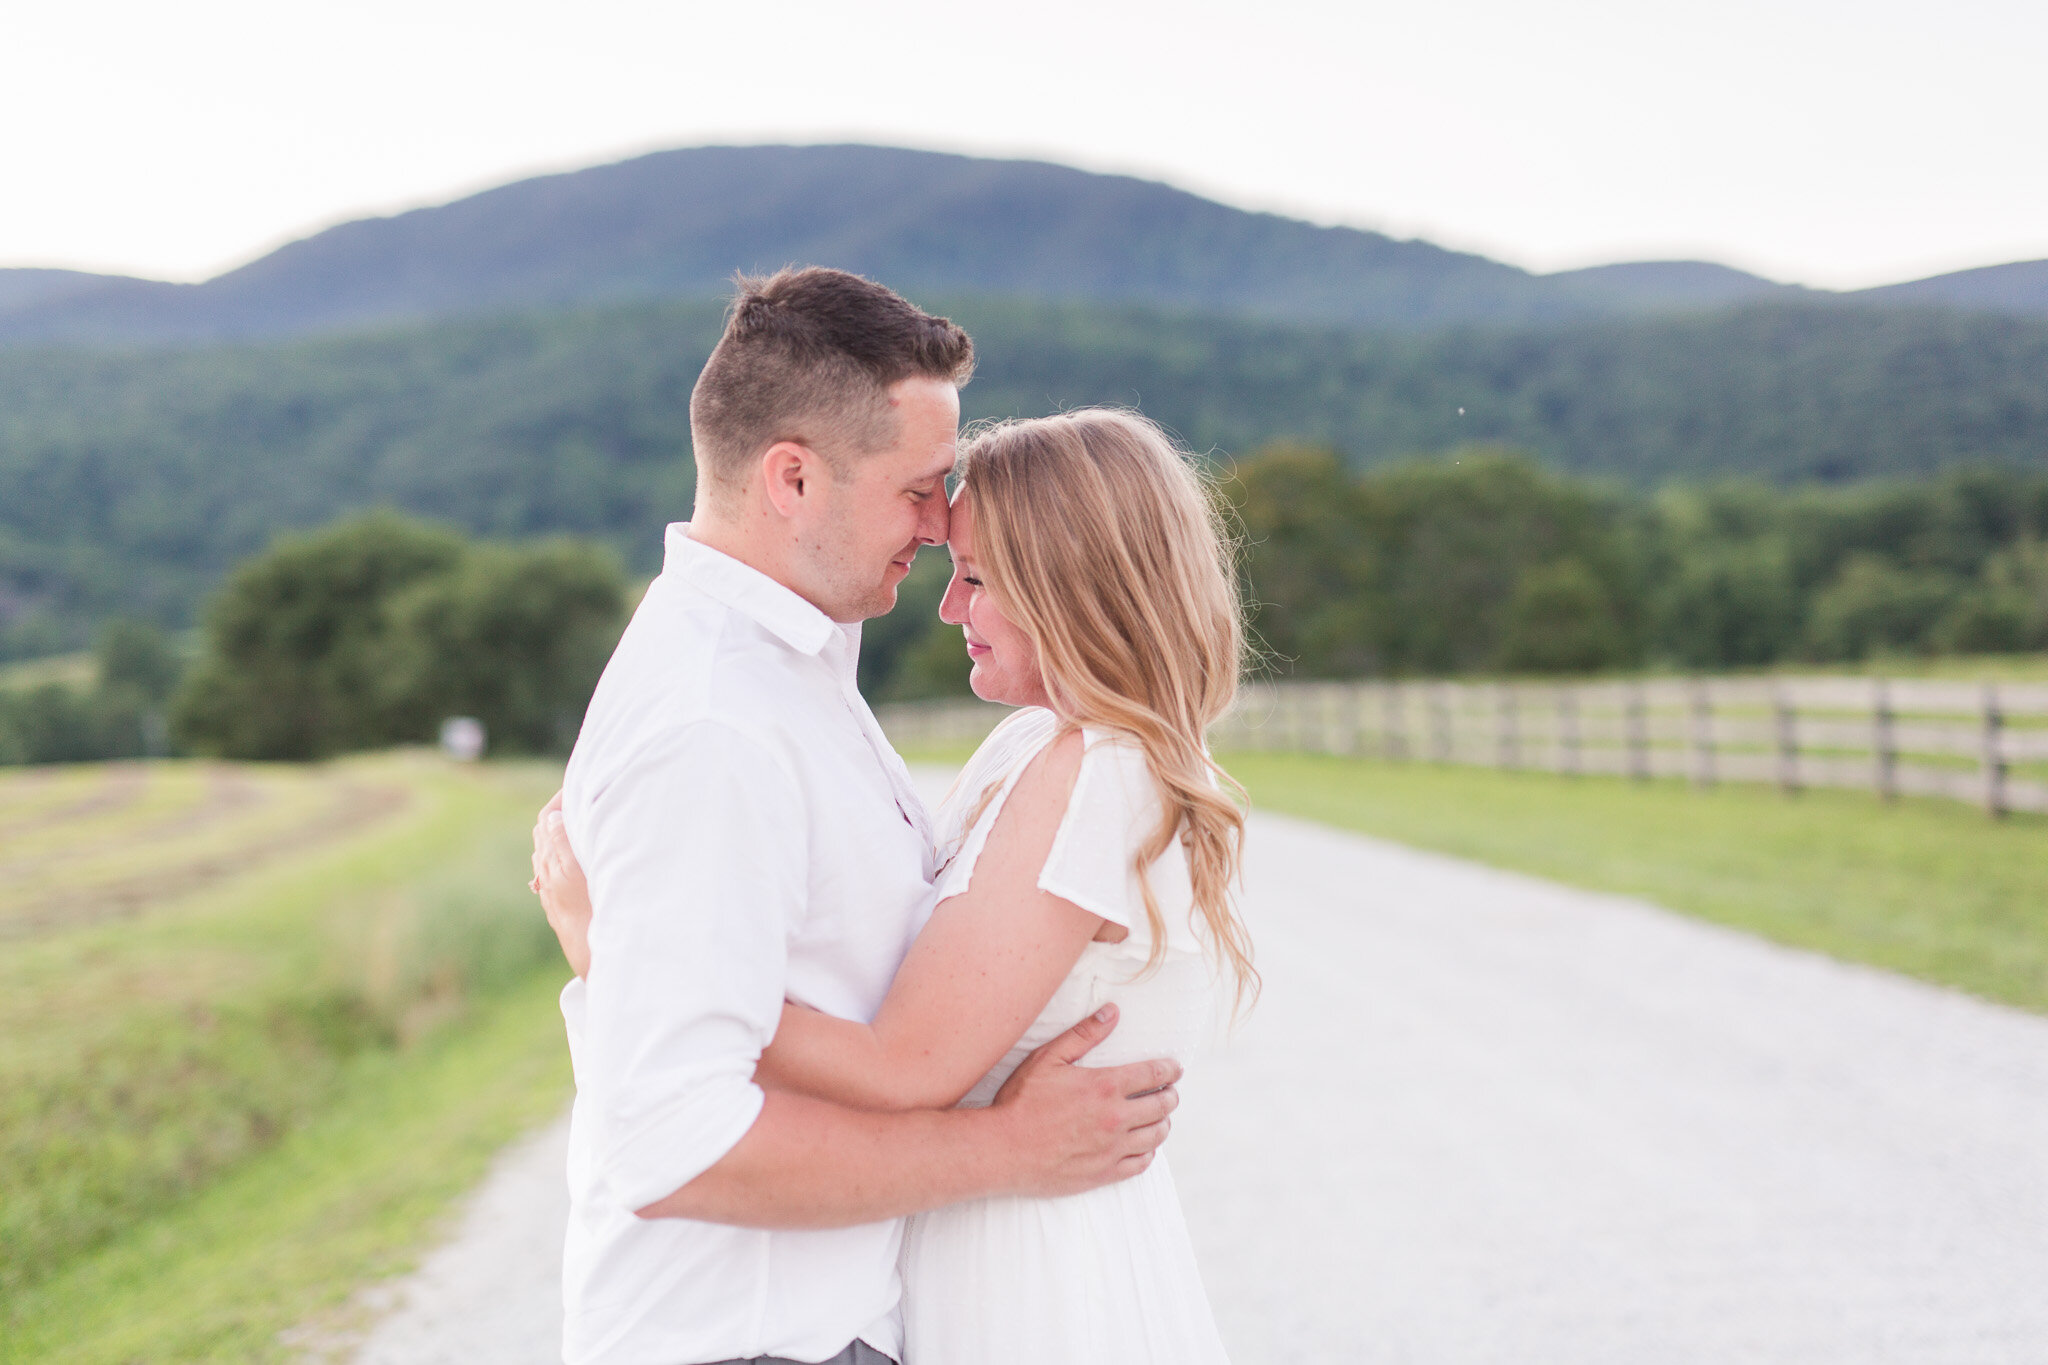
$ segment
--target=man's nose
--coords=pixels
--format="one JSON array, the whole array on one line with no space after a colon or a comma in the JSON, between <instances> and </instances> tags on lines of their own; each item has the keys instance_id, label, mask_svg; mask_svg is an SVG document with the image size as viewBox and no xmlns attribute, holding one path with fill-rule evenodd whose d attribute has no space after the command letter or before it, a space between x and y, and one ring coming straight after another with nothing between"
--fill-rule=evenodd
<instances>
[{"instance_id":1,"label":"man's nose","mask_svg":"<svg viewBox=\"0 0 2048 1365\"><path fill-rule=\"evenodd\" d=\"M920 527L919 539L922 544L937 546L946 543L950 532L950 506L942 494L927 500L929 510Z\"/></svg>"}]
</instances>

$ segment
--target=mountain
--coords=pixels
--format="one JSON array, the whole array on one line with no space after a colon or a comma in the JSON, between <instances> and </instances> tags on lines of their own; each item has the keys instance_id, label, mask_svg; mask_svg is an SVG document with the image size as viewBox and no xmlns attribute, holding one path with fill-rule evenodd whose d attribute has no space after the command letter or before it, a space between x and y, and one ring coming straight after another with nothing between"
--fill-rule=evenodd
<instances>
[{"instance_id":1,"label":"mountain","mask_svg":"<svg viewBox=\"0 0 2048 1365\"><path fill-rule=\"evenodd\" d=\"M1542 278L1550 288L1568 290L1589 301L1602 300L1610 312L1714 308L1770 298L1789 298L1812 293L1794 286L1785 286L1724 265L1694 261L1661 261L1612 264L1552 274Z\"/></svg>"},{"instance_id":2,"label":"mountain","mask_svg":"<svg viewBox=\"0 0 2048 1365\"><path fill-rule=\"evenodd\" d=\"M831 264L872 276L914 295L975 294L1186 309L1276 321L1409 330L1468 324L1554 324L1583 318L1708 309L1771 299L1838 300L2048 314L2048 261L1998 266L1841 295L1798 289L1708 261L1636 262L1539 275L1479 256L1348 227L1326 227L1226 206L1161 184L1049 164L856 145L687 148L510 184L440 206L341 224L196 286L71 272L0 270L0 343L169 343L303 335L416 321L595 303L721 296L735 270L765 271L790 262Z\"/></svg>"},{"instance_id":3,"label":"mountain","mask_svg":"<svg viewBox=\"0 0 2048 1365\"><path fill-rule=\"evenodd\" d=\"M285 528L320 524L353 509L385 504L503 537L565 531L607 538L641 570L652 569L659 527L690 507L688 394L722 323L717 301L625 305L439 323L343 337L130 351L0 350L0 655L52 652L89 636L89 622L121 610L180 624L228 567ZM1740 475L1784 483L1922 474L1969 463L2048 469L2048 321L1917 309L1815 308L1767 301L1712 313L1416 334L1292 327L1215 316L1002 299L931 299L976 336L982 363L962 399L967 418L1042 413L1090 403L1139 404L1199 450L1239 456L1277 439L1328 443L1363 465L1484 443L1522 447L1552 466L1646 487Z\"/></svg>"},{"instance_id":4,"label":"mountain","mask_svg":"<svg viewBox=\"0 0 2048 1365\"><path fill-rule=\"evenodd\" d=\"M2048 259L1978 268L1860 291L1851 297L1874 303L1946 306L1980 310L2048 315Z\"/></svg>"},{"instance_id":5,"label":"mountain","mask_svg":"<svg viewBox=\"0 0 2048 1365\"><path fill-rule=\"evenodd\" d=\"M89 288L0 281L0 342L159 342L295 335L416 320L608 301L719 296L734 273L796 262L839 265L917 294L972 293L1183 308L1279 320L1400 328L1479 322L1535 322L1745 299L1785 288L1707 263L1665 263L1540 276L1483 257L1351 228L1322 226L1226 206L1157 183L1054 165L865 146L763 146L688 148L502 186L446 205L342 224L196 286L111 278Z\"/></svg>"},{"instance_id":6,"label":"mountain","mask_svg":"<svg viewBox=\"0 0 2048 1365\"><path fill-rule=\"evenodd\" d=\"M15 309L58 303L84 295L122 296L138 290L172 292L178 286L126 277L60 269L15 268L0 270L0 313Z\"/></svg>"}]
</instances>

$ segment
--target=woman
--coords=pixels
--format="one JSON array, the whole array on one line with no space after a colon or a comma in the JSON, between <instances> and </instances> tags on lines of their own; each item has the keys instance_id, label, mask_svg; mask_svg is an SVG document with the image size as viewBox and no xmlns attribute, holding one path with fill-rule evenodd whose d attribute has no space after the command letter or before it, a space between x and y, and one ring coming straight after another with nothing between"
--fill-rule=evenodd
<instances>
[{"instance_id":1,"label":"woman","mask_svg":"<svg viewBox=\"0 0 2048 1365\"><path fill-rule=\"evenodd\" d=\"M1193 465L1152 422L1126 411L1088 410L990 427L965 446L948 541L954 569L940 617L963 628L977 696L1018 707L975 753L940 810L934 909L871 1025L790 1006L756 1071L759 1082L872 1109L986 1104L1026 1054L1108 1003L1119 1007L1118 1029L1087 1060L1098 1066L1167 1055L1186 1063L1215 1020L1226 983L1241 1002L1254 983L1248 939L1232 903L1245 820L1203 738L1234 697L1243 636L1230 547ZM993 1198L944 1208L910 1219L903 1248L906 1365L1214 1363L1224 1359L1164 1158L1129 1180L1066 1199ZM581 967L588 900L558 825L536 829L536 878L570 959Z\"/></svg>"}]
</instances>

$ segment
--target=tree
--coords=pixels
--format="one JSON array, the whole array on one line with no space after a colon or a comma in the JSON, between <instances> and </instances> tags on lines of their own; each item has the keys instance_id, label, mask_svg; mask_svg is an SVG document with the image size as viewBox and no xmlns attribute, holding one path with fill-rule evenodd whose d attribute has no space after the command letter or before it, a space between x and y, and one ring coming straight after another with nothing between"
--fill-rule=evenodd
<instances>
[{"instance_id":1,"label":"tree","mask_svg":"<svg viewBox=\"0 0 2048 1365\"><path fill-rule=\"evenodd\" d=\"M1871 554L1852 555L1834 580L1814 598L1807 632L1808 646L1817 658L1851 660L1883 654L1929 652L1934 644L1934 627L1953 609L1963 587L1954 575L1939 570L1902 568Z\"/></svg>"},{"instance_id":2,"label":"tree","mask_svg":"<svg viewBox=\"0 0 2048 1365\"><path fill-rule=\"evenodd\" d=\"M408 588L456 569L466 548L460 535L379 511L316 533L280 537L271 549L238 567L207 609L203 658L181 690L173 708L173 731L193 749L229 757L307 760L387 743L395 736L389 689L380 673L388 664L391 604Z\"/></svg>"},{"instance_id":3,"label":"tree","mask_svg":"<svg viewBox=\"0 0 2048 1365\"><path fill-rule=\"evenodd\" d=\"M1953 652L2006 653L2048 649L2048 544L2029 540L2006 548L1987 560L1979 582L1961 595L1933 631L1933 642L1940 650Z\"/></svg>"},{"instance_id":4,"label":"tree","mask_svg":"<svg viewBox=\"0 0 2048 1365\"><path fill-rule=\"evenodd\" d=\"M471 549L453 570L421 579L396 597L390 606L380 672L388 740L426 740L447 716L466 715L482 720L494 751L528 753L567 752L581 723L585 707L617 639L624 619L624 576L614 556L603 548L566 539L529 546L481 545Z\"/></svg>"},{"instance_id":5,"label":"tree","mask_svg":"<svg viewBox=\"0 0 2048 1365\"><path fill-rule=\"evenodd\" d=\"M0 764L76 762L160 755L168 748L163 708L182 671L182 662L167 636L156 626L132 620L115 620L102 631L96 652L97 673L90 684L51 680L36 687L0 692Z\"/></svg>"},{"instance_id":6,"label":"tree","mask_svg":"<svg viewBox=\"0 0 2048 1365\"><path fill-rule=\"evenodd\" d=\"M1801 603L1786 547L1773 537L1744 542L1695 544L1680 552L1658 598L1656 635L1660 652L1691 668L1755 666L1783 658L1797 642L1802 618Z\"/></svg>"},{"instance_id":7,"label":"tree","mask_svg":"<svg viewBox=\"0 0 2048 1365\"><path fill-rule=\"evenodd\" d=\"M473 715L484 721L496 747L520 753L565 750L625 617L624 573L608 550L562 539L529 546L469 543L453 532L379 512L309 535L288 537L237 570L208 610L206 654L176 698L177 734L195 749L236 757L305 760L350 750L428 739L449 714Z\"/></svg>"},{"instance_id":8,"label":"tree","mask_svg":"<svg viewBox=\"0 0 2048 1365\"><path fill-rule=\"evenodd\" d=\"M102 630L95 651L99 683L102 688L127 688L152 706L162 706L174 692L185 667L168 635L154 624L118 617Z\"/></svg>"},{"instance_id":9,"label":"tree","mask_svg":"<svg viewBox=\"0 0 2048 1365\"><path fill-rule=\"evenodd\" d=\"M98 691L54 681L0 696L0 762L32 764L82 762L139 754L141 738L135 713L102 706Z\"/></svg>"},{"instance_id":10,"label":"tree","mask_svg":"<svg viewBox=\"0 0 2048 1365\"><path fill-rule=\"evenodd\" d=\"M1245 532L1251 563L1248 622L1259 650L1274 669L1322 676L1380 672L1386 664L1375 628L1378 614L1374 554L1355 477L1345 470L1334 450L1283 443L1237 465L1223 487Z\"/></svg>"},{"instance_id":11,"label":"tree","mask_svg":"<svg viewBox=\"0 0 2048 1365\"><path fill-rule=\"evenodd\" d=\"M1629 506L1609 489L1557 476L1514 453L1476 449L1352 475L1328 451L1281 446L1237 466L1233 492L1249 539L1254 628L1282 671L1324 676L1458 672L1502 666L1518 594L1533 592L1524 614L1565 610L1558 590L1578 605L1577 640L1560 658L1597 658L1598 664L1559 664L1531 634L1515 644L1515 667L1598 667L1632 659L1638 650L1639 576L1625 531ZM1565 578L1546 585L1542 574L1566 563ZM1532 616L1523 628L1541 631Z\"/></svg>"},{"instance_id":12,"label":"tree","mask_svg":"<svg viewBox=\"0 0 2048 1365\"><path fill-rule=\"evenodd\" d=\"M1586 673L1616 666L1626 658L1626 641L1605 586L1582 562L1572 558L1525 570L1507 607L1500 657L1501 668L1511 672Z\"/></svg>"}]
</instances>

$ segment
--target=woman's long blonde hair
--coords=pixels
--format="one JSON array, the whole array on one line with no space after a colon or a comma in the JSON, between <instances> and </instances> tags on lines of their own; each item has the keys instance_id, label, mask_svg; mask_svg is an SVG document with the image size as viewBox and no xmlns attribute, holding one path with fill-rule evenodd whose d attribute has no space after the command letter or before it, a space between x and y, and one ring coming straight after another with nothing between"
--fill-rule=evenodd
<instances>
[{"instance_id":1,"label":"woman's long blonde hair","mask_svg":"<svg viewBox=\"0 0 2048 1365\"><path fill-rule=\"evenodd\" d=\"M998 607L1034 641L1047 690L1066 722L1123 735L1141 746L1165 816L1134 857L1152 935L1152 964L1163 957L1167 929L1145 871L1179 837L1187 852L1194 902L1212 948L1235 974L1240 1005L1258 989L1250 941L1230 895L1239 875L1245 819L1242 788L1209 756L1204 737L1236 697L1245 636L1235 570L1235 544L1196 464L1153 421L1123 409L1083 409L1051 417L1005 421L970 435L958 469L973 522L977 566Z\"/></svg>"}]
</instances>

